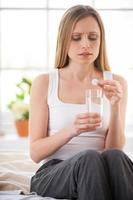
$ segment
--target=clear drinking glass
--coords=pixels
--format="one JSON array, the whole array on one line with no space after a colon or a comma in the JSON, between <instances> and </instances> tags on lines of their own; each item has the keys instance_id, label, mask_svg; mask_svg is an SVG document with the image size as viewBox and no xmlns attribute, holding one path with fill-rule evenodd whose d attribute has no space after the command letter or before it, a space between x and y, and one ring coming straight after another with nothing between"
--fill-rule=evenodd
<instances>
[{"instance_id":1,"label":"clear drinking glass","mask_svg":"<svg viewBox=\"0 0 133 200\"><path fill-rule=\"evenodd\" d=\"M101 88L90 88L92 89L87 89L86 92L85 97L86 95L86 102L87 110L88 112L99 113L102 118L103 112L103 92Z\"/></svg>"}]
</instances>

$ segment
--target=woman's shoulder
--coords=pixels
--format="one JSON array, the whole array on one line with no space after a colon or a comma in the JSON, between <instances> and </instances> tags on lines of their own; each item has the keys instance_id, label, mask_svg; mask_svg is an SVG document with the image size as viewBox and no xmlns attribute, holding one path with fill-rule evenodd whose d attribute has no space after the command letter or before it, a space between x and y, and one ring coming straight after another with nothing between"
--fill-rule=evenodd
<instances>
[{"instance_id":1,"label":"woman's shoulder","mask_svg":"<svg viewBox=\"0 0 133 200\"><path fill-rule=\"evenodd\" d=\"M36 86L43 86L41 85L45 86L48 85L49 75L49 73L43 73L45 74L40 74L34 78L33 83L32 82L33 87Z\"/></svg>"},{"instance_id":2,"label":"woman's shoulder","mask_svg":"<svg viewBox=\"0 0 133 200\"><path fill-rule=\"evenodd\" d=\"M38 84L36 85L40 84L38 85L48 86L49 80L50 75L54 73L55 74L57 70L55 69L56 70L52 70L46 73L40 74L34 78L33 83L33 85L35 85Z\"/></svg>"},{"instance_id":3,"label":"woman's shoulder","mask_svg":"<svg viewBox=\"0 0 133 200\"><path fill-rule=\"evenodd\" d=\"M40 82L47 81L49 76L49 73L42 73L44 74L40 74L35 77L33 81L34 82Z\"/></svg>"},{"instance_id":4,"label":"woman's shoulder","mask_svg":"<svg viewBox=\"0 0 133 200\"><path fill-rule=\"evenodd\" d=\"M48 93L49 83L50 75L54 74L52 73L56 74L56 70L52 70L46 73L40 74L34 78L33 82L32 83L32 92L33 90L36 94L36 95L40 96L47 97Z\"/></svg>"},{"instance_id":5,"label":"woman's shoulder","mask_svg":"<svg viewBox=\"0 0 133 200\"><path fill-rule=\"evenodd\" d=\"M43 99L46 99L48 91L49 75L49 73L43 73L45 74L41 74L35 77L32 83L32 88L31 93L34 98L35 96L34 100L35 99L40 102L42 98Z\"/></svg>"}]
</instances>

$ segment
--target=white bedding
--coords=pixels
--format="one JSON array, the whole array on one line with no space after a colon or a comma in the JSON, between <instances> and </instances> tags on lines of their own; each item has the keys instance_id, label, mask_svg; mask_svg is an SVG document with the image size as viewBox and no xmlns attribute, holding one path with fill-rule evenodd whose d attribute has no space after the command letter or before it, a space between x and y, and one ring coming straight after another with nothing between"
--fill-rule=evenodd
<instances>
[{"instance_id":1,"label":"white bedding","mask_svg":"<svg viewBox=\"0 0 133 200\"><path fill-rule=\"evenodd\" d=\"M41 197L35 194L31 194L30 191L30 180L32 176L39 167L39 164L35 164L29 157L28 154L27 154L23 152L18 152L12 151L14 152L8 151L3 151L1 152L0 153L0 200L54 200L53 198L47 197ZM22 194L19 193L24 193L24 195Z\"/></svg>"}]
</instances>

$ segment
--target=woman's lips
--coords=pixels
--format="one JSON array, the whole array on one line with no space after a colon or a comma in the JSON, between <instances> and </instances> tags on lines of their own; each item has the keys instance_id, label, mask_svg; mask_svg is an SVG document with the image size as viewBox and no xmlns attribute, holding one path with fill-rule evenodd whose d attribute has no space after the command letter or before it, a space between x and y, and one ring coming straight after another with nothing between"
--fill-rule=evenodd
<instances>
[{"instance_id":1,"label":"woman's lips","mask_svg":"<svg viewBox=\"0 0 133 200\"><path fill-rule=\"evenodd\" d=\"M84 52L77 55L82 56L89 56L93 54L88 52Z\"/></svg>"}]
</instances>

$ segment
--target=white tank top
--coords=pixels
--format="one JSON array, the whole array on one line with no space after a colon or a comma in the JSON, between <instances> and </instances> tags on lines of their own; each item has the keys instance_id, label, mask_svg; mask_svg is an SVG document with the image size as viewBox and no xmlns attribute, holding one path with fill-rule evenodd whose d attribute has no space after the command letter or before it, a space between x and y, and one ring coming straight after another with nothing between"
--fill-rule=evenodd
<instances>
[{"instance_id":1,"label":"white tank top","mask_svg":"<svg viewBox=\"0 0 133 200\"><path fill-rule=\"evenodd\" d=\"M87 112L87 108L86 104L81 104L65 103L61 101L58 97L58 88L59 78L58 69L55 70L49 73L49 81L48 96L49 116L49 128L48 126L49 135L58 134L58 131L63 128L68 126L74 119L76 114ZM83 150L92 149L98 151L103 151L104 147L106 133L108 128L110 116L110 106L108 101L106 97L104 95L103 102L104 102L103 111L104 114L102 122L102 127L94 131L81 133L79 136L73 138L66 144L58 150L51 156L46 159L47 160L53 159L54 158L63 159L63 160L68 158Z\"/></svg>"}]
</instances>

